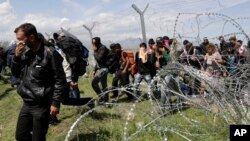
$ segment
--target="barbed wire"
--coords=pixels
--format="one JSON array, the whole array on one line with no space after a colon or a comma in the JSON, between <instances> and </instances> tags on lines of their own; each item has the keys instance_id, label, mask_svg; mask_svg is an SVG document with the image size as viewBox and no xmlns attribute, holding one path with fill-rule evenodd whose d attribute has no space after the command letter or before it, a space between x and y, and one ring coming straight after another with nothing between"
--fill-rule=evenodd
<instances>
[{"instance_id":1,"label":"barbed wire","mask_svg":"<svg viewBox=\"0 0 250 141\"><path fill-rule=\"evenodd\" d=\"M215 137L221 133L217 131L223 130L231 124L250 124L249 112L250 98L249 97L246 84L249 83L249 79L250 73L249 68L249 64L235 64L236 72L233 74L226 77L217 77L214 75L207 75L202 71L193 67L189 61L189 58L193 55L186 55L187 63L185 66L177 61L181 58L176 56L178 47L180 47L179 39L186 38L194 39L198 44L200 41L200 33L203 28L199 21L201 16L216 17L221 18L217 21L224 21L230 23L240 32L230 33L221 36L228 37L234 35L242 35L249 41L249 36L245 32L237 20L249 19L249 17L232 18L223 14L217 13L179 13L176 18L174 24L173 35L174 41L170 52L172 62L160 69L152 80L150 85L141 83L142 88L137 89L135 90L147 94L149 107L140 107L139 104L144 95L139 96L134 93L135 89L135 84L130 85L119 88L114 88L99 94L100 98L113 91L126 92L136 97L136 101L126 106L125 110L126 114L124 116L125 120L123 124L123 134L120 135L120 139L126 141L133 140L142 133L148 131L156 131L162 140L168 140L170 132L188 141L195 139L201 140L207 137ZM176 28L181 24L180 17L183 15L194 15L198 31L196 37L191 37L185 36L185 32L182 30L183 36L180 35L180 31ZM74 136L79 136L79 129L81 122L85 120L92 112L106 108L98 105L95 109L90 110L81 115L72 125L66 136L65 141L67 141ZM198 111L192 111L197 115L207 114L209 122L204 123L202 119L188 115L183 109L192 107ZM163 108L161 101L154 96L154 91L160 90L162 96L166 95L168 100ZM179 90L172 89L166 79L168 75L173 75L176 79L174 79ZM116 112L122 108L124 112L124 104L120 103L110 103ZM192 91L192 95L185 94L180 84L183 84ZM177 114L181 120L187 122L181 126L177 119L172 119L170 115L174 115ZM183 74L187 75L190 79L190 82L186 84L178 79L183 79ZM228 72L224 65L217 64L221 71ZM143 115L145 119L141 119L139 122L135 120L136 115ZM173 103L169 103L170 98L174 96L177 100ZM130 131L130 126L135 126L135 123L137 127L134 131ZM205 95L195 94L195 91L201 93L203 88L204 94ZM218 39L218 37L212 37L208 40L213 40ZM203 67L203 62L198 60L199 65ZM216 121L220 121L220 126L216 126ZM207 130L211 131L205 134L201 131L207 131ZM212 126L214 130L207 129ZM99 98L96 95L93 100ZM76 135L72 134L76 129ZM224 137L223 140L225 140L229 137ZM213 23L208 23L206 26ZM88 132L84 130L83 132Z\"/></svg>"}]
</instances>

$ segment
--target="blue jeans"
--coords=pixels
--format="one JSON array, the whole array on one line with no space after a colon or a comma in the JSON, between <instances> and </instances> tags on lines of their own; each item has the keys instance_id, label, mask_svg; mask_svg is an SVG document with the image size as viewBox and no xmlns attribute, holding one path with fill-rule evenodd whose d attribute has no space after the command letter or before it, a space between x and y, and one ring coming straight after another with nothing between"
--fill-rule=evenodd
<instances>
[{"instance_id":1,"label":"blue jeans","mask_svg":"<svg viewBox=\"0 0 250 141\"><path fill-rule=\"evenodd\" d=\"M69 97L71 98L80 99L80 92L79 87L73 88L70 87L70 83L69 85L68 83L69 86L68 86L70 90L71 88L70 93ZM74 78L77 79L74 81L78 82L78 79L79 77Z\"/></svg>"},{"instance_id":2,"label":"blue jeans","mask_svg":"<svg viewBox=\"0 0 250 141\"><path fill-rule=\"evenodd\" d=\"M139 96L139 94L138 90L137 90L142 80L145 80L150 87L151 83L150 85L151 81L151 75L149 74L141 75L143 74L138 73L135 75L134 88L134 94L137 96Z\"/></svg>"},{"instance_id":3,"label":"blue jeans","mask_svg":"<svg viewBox=\"0 0 250 141\"><path fill-rule=\"evenodd\" d=\"M80 91L78 87L76 88L72 88L72 90L70 94L70 98L72 98L79 99L80 97Z\"/></svg>"}]
</instances>

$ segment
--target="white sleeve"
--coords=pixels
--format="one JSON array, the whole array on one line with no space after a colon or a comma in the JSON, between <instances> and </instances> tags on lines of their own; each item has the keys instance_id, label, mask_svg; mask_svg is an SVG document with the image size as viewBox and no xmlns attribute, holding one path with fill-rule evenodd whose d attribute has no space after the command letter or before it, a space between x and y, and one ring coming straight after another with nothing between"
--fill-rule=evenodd
<instances>
[{"instance_id":1,"label":"white sleeve","mask_svg":"<svg viewBox=\"0 0 250 141\"><path fill-rule=\"evenodd\" d=\"M67 82L73 81L71 79L72 73L72 69L71 71L70 65L65 57L63 61L63 66L66 76Z\"/></svg>"},{"instance_id":2,"label":"white sleeve","mask_svg":"<svg viewBox=\"0 0 250 141\"><path fill-rule=\"evenodd\" d=\"M63 58L62 66L63 66L64 71L66 75L66 79L68 83L69 82L73 80L71 78L72 76L72 70L71 70L69 62L67 61L65 53L61 50L61 49L57 48L56 49L58 52Z\"/></svg>"}]
</instances>

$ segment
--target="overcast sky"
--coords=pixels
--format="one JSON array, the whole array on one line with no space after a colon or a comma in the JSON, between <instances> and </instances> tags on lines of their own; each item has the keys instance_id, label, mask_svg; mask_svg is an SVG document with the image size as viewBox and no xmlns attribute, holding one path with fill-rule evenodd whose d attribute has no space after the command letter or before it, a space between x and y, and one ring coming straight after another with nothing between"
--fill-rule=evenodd
<instances>
[{"instance_id":1,"label":"overcast sky","mask_svg":"<svg viewBox=\"0 0 250 141\"><path fill-rule=\"evenodd\" d=\"M80 39L85 42L89 42L89 33L81 26L84 24L91 26L94 22L96 24L93 30L93 36L99 36L104 40L112 42L124 40L130 38L135 38L139 39L141 37L140 20L139 15L135 12L131 6L134 2L141 10L149 3L149 7L145 14L145 18L147 38L155 38L158 36L167 35L171 37L173 36L175 20L178 13L183 12L201 13L214 12L225 14L233 18L244 17L246 18L238 20L237 21L247 33L250 33L250 23L248 18L250 11L250 0L163 0L82 0L4 0L0 0L0 40L10 40L15 39L15 35L12 31L20 24L26 22L33 23L41 33L51 33L57 30L61 27L68 29ZM225 19L217 16L199 16L200 36L211 36L211 37L220 35L223 31L222 29ZM177 29L176 32L183 36L197 36L198 32L197 23L194 15L181 15L177 25ZM238 29L229 23L227 23L224 29L224 34L234 32L238 32Z\"/></svg>"}]
</instances>

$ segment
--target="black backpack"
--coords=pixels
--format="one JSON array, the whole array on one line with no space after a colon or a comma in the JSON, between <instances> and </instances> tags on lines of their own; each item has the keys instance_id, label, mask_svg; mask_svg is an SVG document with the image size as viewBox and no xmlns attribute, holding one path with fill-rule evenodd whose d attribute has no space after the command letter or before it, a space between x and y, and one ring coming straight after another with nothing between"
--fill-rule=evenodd
<instances>
[{"instance_id":1,"label":"black backpack","mask_svg":"<svg viewBox=\"0 0 250 141\"><path fill-rule=\"evenodd\" d=\"M68 62L69 62L73 73L74 73L78 76L82 76L86 71L86 67L88 64L88 54L89 52L87 48L81 43L79 39L75 38L74 36L70 36L70 34L60 34L65 31L61 31L59 35L58 33L58 37L55 38L55 32L54 37L57 43L57 46L66 54L66 58ZM61 35L63 36L60 36Z\"/></svg>"},{"instance_id":2,"label":"black backpack","mask_svg":"<svg viewBox=\"0 0 250 141\"><path fill-rule=\"evenodd\" d=\"M119 68L120 67L119 62L119 57L117 53L110 50L109 50L106 61L106 65L108 66L109 72L110 73L112 74L116 72Z\"/></svg>"}]
</instances>

